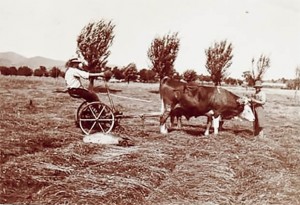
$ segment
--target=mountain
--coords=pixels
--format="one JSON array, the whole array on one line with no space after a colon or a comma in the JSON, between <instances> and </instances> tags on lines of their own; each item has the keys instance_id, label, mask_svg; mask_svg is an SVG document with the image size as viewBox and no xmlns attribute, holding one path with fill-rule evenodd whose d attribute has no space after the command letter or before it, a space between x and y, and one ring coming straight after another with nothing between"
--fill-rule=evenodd
<instances>
[{"instance_id":1,"label":"mountain","mask_svg":"<svg viewBox=\"0 0 300 205\"><path fill-rule=\"evenodd\" d=\"M3 52L1 53L0 54L0 65L5 66L13 66L19 62L27 60L25 59L27 58L23 56L13 52Z\"/></svg>"},{"instance_id":2,"label":"mountain","mask_svg":"<svg viewBox=\"0 0 300 205\"><path fill-rule=\"evenodd\" d=\"M39 68L40 66L44 66L49 69L53 68L51 67L56 67L63 68L65 63L64 61L56 60L44 57L39 56L28 58L14 52L0 52L0 66L13 66L18 67L23 66L27 66L33 69Z\"/></svg>"},{"instance_id":3,"label":"mountain","mask_svg":"<svg viewBox=\"0 0 300 205\"><path fill-rule=\"evenodd\" d=\"M56 67L64 67L65 62L63 61L55 60L39 56L35 56L37 57L27 58L26 60L19 63L21 65L26 65L32 68L37 68L42 65L43 66L45 66L47 68L51 68L55 66Z\"/></svg>"}]
</instances>

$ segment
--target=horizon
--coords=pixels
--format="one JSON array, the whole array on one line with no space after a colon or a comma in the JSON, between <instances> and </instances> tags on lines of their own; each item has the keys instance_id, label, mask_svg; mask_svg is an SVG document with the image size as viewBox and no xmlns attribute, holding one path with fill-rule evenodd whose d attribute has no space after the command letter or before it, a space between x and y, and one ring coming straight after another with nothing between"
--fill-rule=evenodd
<instances>
[{"instance_id":1,"label":"horizon","mask_svg":"<svg viewBox=\"0 0 300 205\"><path fill-rule=\"evenodd\" d=\"M207 1L201 0L189 0L184 3L179 0L154 0L150 1L144 0L113 0L109 1L99 0L74 0L71 5L69 1L47 0L41 1L35 0L1 0L0 4L2 11L0 15L1 31L0 36L1 52L14 52L28 58L35 57L44 57L64 61L75 55L77 44L76 40L82 28L90 21L104 19L111 20L115 25L114 33L115 38L110 49L111 53L108 59L108 65L126 66L130 63L135 63L138 69L149 68L150 62L147 56L147 51L155 37L161 37L166 34L178 32L180 41L180 48L175 64L175 70L182 74L186 69L194 69L198 75L202 74L207 75L205 64L206 60L205 51L216 42L225 40L233 45L233 55L232 64L228 70L231 77L240 79L243 72L251 69L251 61L254 57L256 61L262 53L270 58L271 66L264 76L264 80L278 79L283 77L287 79L295 79L295 68L300 65L300 23L300 2L293 0L284 1L272 0L255 1L251 0L230 0L226 1L218 0ZM18 33L23 29L22 36Z\"/></svg>"},{"instance_id":2,"label":"horizon","mask_svg":"<svg viewBox=\"0 0 300 205\"><path fill-rule=\"evenodd\" d=\"M38 58L45 58L49 60L60 61L63 63L66 63L63 60L48 58L44 56L36 56L28 57L20 54L13 51L8 51L4 52L0 51L0 53L10 53L14 54L19 55L27 59ZM263 80L263 82L269 82L274 81L272 80L278 81L282 80L282 78L286 80L293 80L296 78L291 78L279 77L281 78L277 78L267 79ZM243 78L242 76L238 77L226 76L223 80L229 77L231 77L238 80L243 80ZM200 75L209 76L211 75L207 73L206 74L202 73L201 73L197 73L198 78ZM110 66L112 68L111 66L116 66L119 68L124 66L112 65L110 65L108 62L107 66ZM137 67L138 71L142 69L143 68L138 68ZM30 66L30 68L34 70L34 68L31 68ZM182 72L181 75L183 74ZM13 64L12 66L14 66ZM42 64L41 66L43 66ZM50 68L49 66L48 68Z\"/></svg>"}]
</instances>

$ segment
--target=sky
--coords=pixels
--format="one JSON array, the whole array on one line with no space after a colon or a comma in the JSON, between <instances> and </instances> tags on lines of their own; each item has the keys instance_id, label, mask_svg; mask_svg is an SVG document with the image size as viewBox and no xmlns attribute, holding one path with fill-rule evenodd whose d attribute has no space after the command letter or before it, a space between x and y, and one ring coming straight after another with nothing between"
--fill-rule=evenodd
<instances>
[{"instance_id":1,"label":"sky","mask_svg":"<svg viewBox=\"0 0 300 205\"><path fill-rule=\"evenodd\" d=\"M108 61L110 65L126 66L130 63L135 63L138 69L152 67L147 52L153 39L178 32L180 40L180 46L178 55L174 65L176 70L181 73L188 69L193 69L199 74L208 74L205 67L206 59L205 51L215 43L225 40L233 45L233 55L232 64L228 70L229 77L241 78L243 72L252 69L252 59L257 60L262 54L270 58L271 65L265 75L263 80L283 78L295 78L296 67L300 65L300 0L294 0L71 0L0 0L0 52L12 51L27 57L41 56L65 61L75 55L77 45L76 40L82 28L90 22L100 20L112 21L115 25L114 32L115 36Z\"/></svg>"}]
</instances>

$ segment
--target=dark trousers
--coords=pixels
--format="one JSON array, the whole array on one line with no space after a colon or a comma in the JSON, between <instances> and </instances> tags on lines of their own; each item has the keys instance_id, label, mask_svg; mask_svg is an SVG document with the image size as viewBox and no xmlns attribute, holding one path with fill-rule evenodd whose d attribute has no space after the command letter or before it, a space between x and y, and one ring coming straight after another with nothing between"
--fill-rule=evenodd
<instances>
[{"instance_id":1,"label":"dark trousers","mask_svg":"<svg viewBox=\"0 0 300 205\"><path fill-rule=\"evenodd\" d=\"M258 106L254 108L255 121L253 123L254 135L258 135L262 131L264 126L265 126L265 122L264 109L262 106Z\"/></svg>"},{"instance_id":2,"label":"dark trousers","mask_svg":"<svg viewBox=\"0 0 300 205\"><path fill-rule=\"evenodd\" d=\"M68 92L71 97L78 98L82 98L86 100L87 102L91 102L100 101L100 100L96 94L96 93L90 91L83 88L71 88L67 90L69 91Z\"/></svg>"}]
</instances>

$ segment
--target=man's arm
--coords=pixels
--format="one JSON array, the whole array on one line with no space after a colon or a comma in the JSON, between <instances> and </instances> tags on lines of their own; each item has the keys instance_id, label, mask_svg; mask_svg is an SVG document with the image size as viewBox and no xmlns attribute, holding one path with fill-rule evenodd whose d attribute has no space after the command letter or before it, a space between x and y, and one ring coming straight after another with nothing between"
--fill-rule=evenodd
<instances>
[{"instance_id":1,"label":"man's arm","mask_svg":"<svg viewBox=\"0 0 300 205\"><path fill-rule=\"evenodd\" d=\"M264 105L266 101L266 97L265 93L261 93L261 99L259 99L251 98L251 102L256 103L254 104Z\"/></svg>"},{"instance_id":2,"label":"man's arm","mask_svg":"<svg viewBox=\"0 0 300 205\"><path fill-rule=\"evenodd\" d=\"M101 73L89 73L89 77L104 77L104 73L103 72Z\"/></svg>"}]
</instances>

